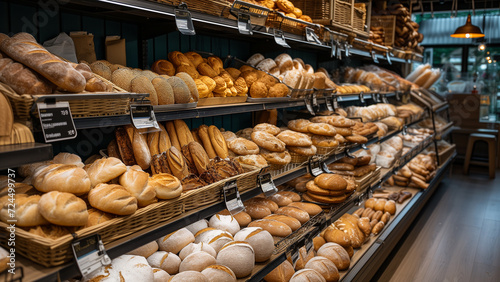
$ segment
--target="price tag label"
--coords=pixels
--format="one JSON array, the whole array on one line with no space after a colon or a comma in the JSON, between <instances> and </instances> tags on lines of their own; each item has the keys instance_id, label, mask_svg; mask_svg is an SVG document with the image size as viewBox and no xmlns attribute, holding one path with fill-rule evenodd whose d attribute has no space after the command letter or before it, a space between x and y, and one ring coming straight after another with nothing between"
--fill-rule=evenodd
<instances>
[{"instance_id":1,"label":"price tag label","mask_svg":"<svg viewBox=\"0 0 500 282\"><path fill-rule=\"evenodd\" d=\"M350 47L348 43L346 43L345 46L345 56L346 58L350 56Z\"/></svg>"},{"instance_id":2,"label":"price tag label","mask_svg":"<svg viewBox=\"0 0 500 282\"><path fill-rule=\"evenodd\" d=\"M73 139L77 137L77 133L71 113L69 102L55 102L53 103L37 102L37 105L39 117L45 142L50 142Z\"/></svg>"},{"instance_id":3,"label":"price tag label","mask_svg":"<svg viewBox=\"0 0 500 282\"><path fill-rule=\"evenodd\" d=\"M390 65L392 65L391 56L389 52L386 52L385 55L385 57L387 61Z\"/></svg>"},{"instance_id":4,"label":"price tag label","mask_svg":"<svg viewBox=\"0 0 500 282\"><path fill-rule=\"evenodd\" d=\"M314 108L318 107L317 97L316 93L313 93L311 96L311 103L313 107Z\"/></svg>"},{"instance_id":5,"label":"price tag label","mask_svg":"<svg viewBox=\"0 0 500 282\"><path fill-rule=\"evenodd\" d=\"M313 29L309 27L306 27L305 30L306 36L306 40L309 42L314 42L318 44L322 44L322 43L319 39L319 38L315 33Z\"/></svg>"},{"instance_id":6,"label":"price tag label","mask_svg":"<svg viewBox=\"0 0 500 282\"><path fill-rule=\"evenodd\" d=\"M138 129L151 128L160 129L154 113L153 106L151 105L130 105L130 112L133 125Z\"/></svg>"},{"instance_id":7,"label":"price tag label","mask_svg":"<svg viewBox=\"0 0 500 282\"><path fill-rule=\"evenodd\" d=\"M182 3L183 4L179 5L179 9L175 9L175 20L177 28L181 34L188 35L194 35L196 34L192 20L191 14L188 10L186 4Z\"/></svg>"},{"instance_id":8,"label":"price tag label","mask_svg":"<svg viewBox=\"0 0 500 282\"><path fill-rule=\"evenodd\" d=\"M309 172L311 175L316 177L324 172L323 169L323 165L324 163L320 160L311 158L309 161L308 166Z\"/></svg>"},{"instance_id":9,"label":"price tag label","mask_svg":"<svg viewBox=\"0 0 500 282\"><path fill-rule=\"evenodd\" d=\"M379 62L375 52L373 51L371 51L371 55L373 62L378 64Z\"/></svg>"},{"instance_id":10,"label":"price tag label","mask_svg":"<svg viewBox=\"0 0 500 282\"><path fill-rule=\"evenodd\" d=\"M315 115L315 114L312 104L312 100L306 97L304 100L305 105L307 110L308 110L311 115Z\"/></svg>"},{"instance_id":11,"label":"price tag label","mask_svg":"<svg viewBox=\"0 0 500 282\"><path fill-rule=\"evenodd\" d=\"M287 48L291 48L287 43L285 39L283 31L275 29L274 30L274 38L276 43L281 46Z\"/></svg>"},{"instance_id":12,"label":"price tag label","mask_svg":"<svg viewBox=\"0 0 500 282\"><path fill-rule=\"evenodd\" d=\"M253 34L251 23L251 19L249 14L238 12L238 29L240 34L250 35L254 35Z\"/></svg>"},{"instance_id":13,"label":"price tag label","mask_svg":"<svg viewBox=\"0 0 500 282\"><path fill-rule=\"evenodd\" d=\"M111 259L107 254L102 241L99 235L95 234L84 238L73 241L71 245L76 262L81 273L84 278L94 271L98 269L111 263Z\"/></svg>"},{"instance_id":14,"label":"price tag label","mask_svg":"<svg viewBox=\"0 0 500 282\"><path fill-rule=\"evenodd\" d=\"M333 102L332 100L331 102L329 97L325 97L325 104L328 110L333 112L334 110L335 112L335 108L333 106ZM333 97L332 98L333 100Z\"/></svg>"},{"instance_id":15,"label":"price tag label","mask_svg":"<svg viewBox=\"0 0 500 282\"><path fill-rule=\"evenodd\" d=\"M244 205L240 197L240 196L239 192L237 188L237 184L236 180L231 180L233 181L226 182L223 188L224 200L226 204L226 207L231 214L234 215L244 210Z\"/></svg>"},{"instance_id":16,"label":"price tag label","mask_svg":"<svg viewBox=\"0 0 500 282\"><path fill-rule=\"evenodd\" d=\"M262 190L266 197L267 197L271 196L277 192L278 192L278 190L273 181L272 177L270 173L265 173L267 174L263 174L259 175L258 180L259 180L259 184Z\"/></svg>"}]
</instances>

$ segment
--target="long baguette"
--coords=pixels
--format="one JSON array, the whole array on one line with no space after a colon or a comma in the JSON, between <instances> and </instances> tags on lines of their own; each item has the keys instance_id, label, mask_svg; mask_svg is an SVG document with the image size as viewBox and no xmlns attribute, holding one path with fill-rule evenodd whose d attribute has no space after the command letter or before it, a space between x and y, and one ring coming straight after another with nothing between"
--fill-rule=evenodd
<instances>
[{"instance_id":1,"label":"long baguette","mask_svg":"<svg viewBox=\"0 0 500 282\"><path fill-rule=\"evenodd\" d=\"M63 61L49 52L43 47L37 43L34 37L27 33L19 33L12 37L4 39L0 45L0 50L16 61L22 63L46 78L53 83L64 90L72 92L81 92L85 89L86 83L85 77L68 63ZM3 34L0 38L6 38Z\"/></svg>"},{"instance_id":2,"label":"long baguette","mask_svg":"<svg viewBox=\"0 0 500 282\"><path fill-rule=\"evenodd\" d=\"M54 85L45 79L41 77L36 73L25 67L22 64L14 62L11 58L0 58L0 81L12 87L13 90L20 94L51 94L53 91Z\"/></svg>"}]
</instances>

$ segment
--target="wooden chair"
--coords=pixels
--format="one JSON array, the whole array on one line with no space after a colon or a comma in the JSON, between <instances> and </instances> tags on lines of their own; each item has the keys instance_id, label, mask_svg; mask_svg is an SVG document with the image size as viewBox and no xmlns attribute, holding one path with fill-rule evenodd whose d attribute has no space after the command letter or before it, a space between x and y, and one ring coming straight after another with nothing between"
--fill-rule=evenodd
<instances>
[{"instance_id":1,"label":"wooden chair","mask_svg":"<svg viewBox=\"0 0 500 282\"><path fill-rule=\"evenodd\" d=\"M495 135L478 133L471 133L468 140L467 148L464 165L464 174L468 174L469 170L470 164L486 166L490 167L489 168L489 174L490 178L495 178L496 161L497 155L496 156L497 146L497 139ZM488 145L488 162L477 161L471 160L475 142L484 140Z\"/></svg>"}]
</instances>

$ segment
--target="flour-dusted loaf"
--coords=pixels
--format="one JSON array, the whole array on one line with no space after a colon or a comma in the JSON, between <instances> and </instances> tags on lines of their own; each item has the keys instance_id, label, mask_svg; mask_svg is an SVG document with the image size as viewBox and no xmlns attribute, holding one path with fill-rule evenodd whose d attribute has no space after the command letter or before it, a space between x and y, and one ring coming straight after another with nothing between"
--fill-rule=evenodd
<instances>
[{"instance_id":1,"label":"flour-dusted loaf","mask_svg":"<svg viewBox=\"0 0 500 282\"><path fill-rule=\"evenodd\" d=\"M248 227L239 231L234 237L235 241L244 241L248 243L253 248L255 255L255 262L264 262L270 258L274 250L274 240L271 234L267 231L261 228L257 227Z\"/></svg>"},{"instance_id":2,"label":"flour-dusted loaf","mask_svg":"<svg viewBox=\"0 0 500 282\"><path fill-rule=\"evenodd\" d=\"M198 231L195 235L195 243L201 243L201 242L209 244L218 253L219 251L225 244L234 241L233 237L230 233L226 231L220 230L210 227Z\"/></svg>"},{"instance_id":3,"label":"flour-dusted loaf","mask_svg":"<svg viewBox=\"0 0 500 282\"><path fill-rule=\"evenodd\" d=\"M17 220L16 225L22 227L28 227L47 224L50 223L41 215L38 204L40 199L40 195L34 195L18 194L16 193L14 202L15 208L15 216L11 218L11 213L9 213L13 206L9 199L12 199L7 195L1 198L0 199L1 210L0 211L0 218L4 223L8 223L9 220Z\"/></svg>"},{"instance_id":4,"label":"flour-dusted loaf","mask_svg":"<svg viewBox=\"0 0 500 282\"><path fill-rule=\"evenodd\" d=\"M223 265L219 265L215 264L207 267L202 271L200 272L211 282L234 282L236 281L236 277L233 271L229 268Z\"/></svg>"},{"instance_id":5,"label":"flour-dusted loaf","mask_svg":"<svg viewBox=\"0 0 500 282\"><path fill-rule=\"evenodd\" d=\"M181 259L175 254L170 252L161 251L157 251L152 254L148 257L147 256L147 260L150 266L157 268L159 268L167 272L168 274L173 275L178 273L179 271L179 267L181 263Z\"/></svg>"},{"instance_id":6,"label":"flour-dusted loaf","mask_svg":"<svg viewBox=\"0 0 500 282\"><path fill-rule=\"evenodd\" d=\"M218 253L217 258L217 264L225 265L233 271L237 278L241 278L250 275L254 267L255 263L255 254L253 249L248 243L240 241L233 241L235 242L230 242L224 245Z\"/></svg>"},{"instance_id":7,"label":"flour-dusted loaf","mask_svg":"<svg viewBox=\"0 0 500 282\"><path fill-rule=\"evenodd\" d=\"M101 183L96 186L89 192L88 197L89 202L91 206L97 209L114 214L119 215L129 215L134 213L138 209L137 203L137 199L128 192L123 186L115 184L107 184Z\"/></svg>"},{"instance_id":8,"label":"flour-dusted loaf","mask_svg":"<svg viewBox=\"0 0 500 282\"><path fill-rule=\"evenodd\" d=\"M48 221L56 225L69 226L82 226L86 224L88 219L88 213L86 203L81 199L70 193L51 191L41 196L41 197L38 203L38 208L41 215Z\"/></svg>"},{"instance_id":9,"label":"flour-dusted loaf","mask_svg":"<svg viewBox=\"0 0 500 282\"><path fill-rule=\"evenodd\" d=\"M182 228L165 236L157 240L161 251L171 252L175 254L179 253L184 247L191 243L195 242L195 237L190 231L185 228Z\"/></svg>"},{"instance_id":10,"label":"flour-dusted loaf","mask_svg":"<svg viewBox=\"0 0 500 282\"><path fill-rule=\"evenodd\" d=\"M97 160L93 163L86 169L93 187L101 183L107 183L113 179L118 177L128 170L126 166L121 160L113 157L107 157L109 158L104 158Z\"/></svg>"},{"instance_id":11,"label":"flour-dusted loaf","mask_svg":"<svg viewBox=\"0 0 500 282\"><path fill-rule=\"evenodd\" d=\"M251 141L244 138L235 138L228 142L227 141L228 148L233 152L238 155L252 155L257 154L259 153L259 149L258 145Z\"/></svg>"},{"instance_id":12,"label":"flour-dusted loaf","mask_svg":"<svg viewBox=\"0 0 500 282\"><path fill-rule=\"evenodd\" d=\"M44 166L37 170L33 176L33 185L38 191L45 192L56 191L72 193L77 195L86 193L90 190L91 182L89 176L85 170L75 165L55 164Z\"/></svg>"},{"instance_id":13,"label":"flour-dusted loaf","mask_svg":"<svg viewBox=\"0 0 500 282\"><path fill-rule=\"evenodd\" d=\"M179 256L180 259L183 260L188 256L193 253L200 252L202 251L207 253L216 258L216 253L214 249L209 245L206 243L202 242L200 243L191 243L186 246L180 251Z\"/></svg>"},{"instance_id":14,"label":"flour-dusted loaf","mask_svg":"<svg viewBox=\"0 0 500 282\"><path fill-rule=\"evenodd\" d=\"M152 242L146 244L142 246L127 253L129 255L142 256L146 258L147 258L153 254L158 251L158 245L156 241L152 241Z\"/></svg>"},{"instance_id":15,"label":"flour-dusted loaf","mask_svg":"<svg viewBox=\"0 0 500 282\"><path fill-rule=\"evenodd\" d=\"M122 174L119 178L119 183L133 196L137 199L139 207L146 206L157 201L156 198L156 191L155 187L151 187L148 183L149 178L149 174L141 170L139 166L132 167L128 167L126 172Z\"/></svg>"},{"instance_id":16,"label":"flour-dusted loaf","mask_svg":"<svg viewBox=\"0 0 500 282\"><path fill-rule=\"evenodd\" d=\"M209 222L209 226L217 229L226 231L230 233L230 234L234 236L239 230L240 232L240 226L237 220L231 215L224 215L216 214L211 217Z\"/></svg>"},{"instance_id":17,"label":"flour-dusted loaf","mask_svg":"<svg viewBox=\"0 0 500 282\"><path fill-rule=\"evenodd\" d=\"M158 199L172 199L177 197L181 195L182 191L182 186L178 178L170 174L164 173L160 173L154 175L150 177L148 183L148 187L152 188L155 192Z\"/></svg>"},{"instance_id":18,"label":"flour-dusted loaf","mask_svg":"<svg viewBox=\"0 0 500 282\"><path fill-rule=\"evenodd\" d=\"M216 263L216 259L210 254L206 252L202 251L200 251L192 253L183 259L180 265L179 270L180 272L193 270L194 271L198 271L200 272L207 267L211 265L215 265Z\"/></svg>"}]
</instances>

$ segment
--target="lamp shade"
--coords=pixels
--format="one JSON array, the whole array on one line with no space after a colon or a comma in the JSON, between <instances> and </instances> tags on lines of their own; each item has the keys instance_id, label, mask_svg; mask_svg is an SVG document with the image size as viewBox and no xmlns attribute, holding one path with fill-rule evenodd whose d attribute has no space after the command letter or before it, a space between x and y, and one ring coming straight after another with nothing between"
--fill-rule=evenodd
<instances>
[{"instance_id":1,"label":"lamp shade","mask_svg":"<svg viewBox=\"0 0 500 282\"><path fill-rule=\"evenodd\" d=\"M472 25L471 20L471 15L469 14L467 18L466 24L457 28L454 34L451 34L451 37L458 38L478 38L486 36L482 33L482 32L480 28L474 25Z\"/></svg>"}]
</instances>

